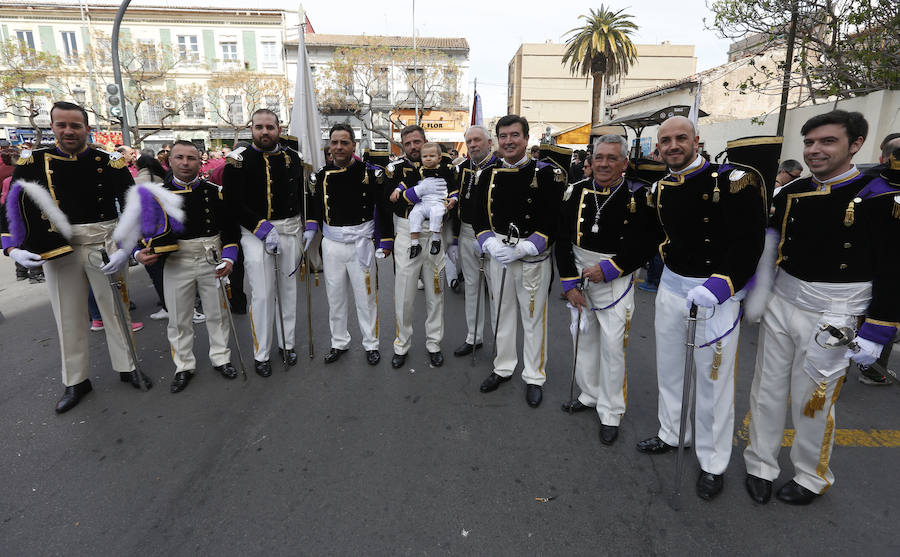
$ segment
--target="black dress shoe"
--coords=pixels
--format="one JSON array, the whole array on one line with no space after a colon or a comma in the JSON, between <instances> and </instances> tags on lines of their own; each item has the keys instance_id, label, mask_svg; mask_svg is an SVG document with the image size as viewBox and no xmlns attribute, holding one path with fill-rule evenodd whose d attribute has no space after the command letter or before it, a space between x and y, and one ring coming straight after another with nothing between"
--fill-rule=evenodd
<instances>
[{"instance_id":1,"label":"black dress shoe","mask_svg":"<svg viewBox=\"0 0 900 557\"><path fill-rule=\"evenodd\" d=\"M763 479L748 473L745 480L745 486L748 493L755 502L762 504L766 504L770 499L772 492L772 481Z\"/></svg>"},{"instance_id":2,"label":"black dress shoe","mask_svg":"<svg viewBox=\"0 0 900 557\"><path fill-rule=\"evenodd\" d=\"M444 358L442 352L439 350L435 352L429 352L430 364L435 367L441 367L444 362Z\"/></svg>"},{"instance_id":3,"label":"black dress shoe","mask_svg":"<svg viewBox=\"0 0 900 557\"><path fill-rule=\"evenodd\" d=\"M776 496L782 502L792 505L807 505L813 502L819 495L791 480L779 489Z\"/></svg>"},{"instance_id":4,"label":"black dress shoe","mask_svg":"<svg viewBox=\"0 0 900 557\"><path fill-rule=\"evenodd\" d=\"M640 441L636 446L637 450L640 452L648 454L663 454L676 449L676 446L669 445L656 436Z\"/></svg>"},{"instance_id":5,"label":"black dress shoe","mask_svg":"<svg viewBox=\"0 0 900 557\"><path fill-rule=\"evenodd\" d=\"M370 350L366 351L366 359L368 364L373 366L379 363L381 358L380 353L377 349L375 350Z\"/></svg>"},{"instance_id":6,"label":"black dress shoe","mask_svg":"<svg viewBox=\"0 0 900 557\"><path fill-rule=\"evenodd\" d=\"M81 398L92 390L92 386L89 380L87 379L77 384L66 387L63 395L56 405L55 411L60 414L65 412L77 405Z\"/></svg>"},{"instance_id":7,"label":"black dress shoe","mask_svg":"<svg viewBox=\"0 0 900 557\"><path fill-rule=\"evenodd\" d=\"M135 388L140 390L142 381L147 390L151 389L153 385L152 381L144 375L143 377L135 370L128 372L119 372L120 380L122 382L130 383Z\"/></svg>"},{"instance_id":8,"label":"black dress shoe","mask_svg":"<svg viewBox=\"0 0 900 557\"><path fill-rule=\"evenodd\" d=\"M336 362L347 350L343 349L331 348L328 353L324 357L324 363L329 364Z\"/></svg>"},{"instance_id":9,"label":"black dress shoe","mask_svg":"<svg viewBox=\"0 0 900 557\"><path fill-rule=\"evenodd\" d=\"M177 393L185 389L193 377L193 373L188 371L183 371L179 372L176 372L170 387L170 391L173 393Z\"/></svg>"},{"instance_id":10,"label":"black dress shoe","mask_svg":"<svg viewBox=\"0 0 900 557\"><path fill-rule=\"evenodd\" d=\"M618 437L618 426L614 426L606 425L601 423L599 430L599 437L601 442L605 445L612 445Z\"/></svg>"},{"instance_id":11,"label":"black dress shoe","mask_svg":"<svg viewBox=\"0 0 900 557\"><path fill-rule=\"evenodd\" d=\"M701 470L699 474L696 487L698 496L705 500L712 500L721 493L724 484L723 475L709 473Z\"/></svg>"},{"instance_id":12,"label":"black dress shoe","mask_svg":"<svg viewBox=\"0 0 900 557\"><path fill-rule=\"evenodd\" d=\"M593 407L585 405L577 399L574 400L566 402L561 405L561 409L565 412L569 413L573 413L591 409L593 409Z\"/></svg>"},{"instance_id":13,"label":"black dress shoe","mask_svg":"<svg viewBox=\"0 0 900 557\"><path fill-rule=\"evenodd\" d=\"M238 373L234 366L229 362L228 362L220 366L213 366L213 369L217 371L227 379L233 379L237 377Z\"/></svg>"},{"instance_id":14,"label":"black dress shoe","mask_svg":"<svg viewBox=\"0 0 900 557\"><path fill-rule=\"evenodd\" d=\"M497 374L492 372L482 383L480 386L480 391L484 393L491 392L497 389L501 383L505 382L510 380L511 376L507 377L502 377Z\"/></svg>"},{"instance_id":15,"label":"black dress shoe","mask_svg":"<svg viewBox=\"0 0 900 557\"><path fill-rule=\"evenodd\" d=\"M527 386L525 398L528 405L533 408L537 408L540 404L542 400L542 387L539 385L528 384Z\"/></svg>"},{"instance_id":16,"label":"black dress shoe","mask_svg":"<svg viewBox=\"0 0 900 557\"><path fill-rule=\"evenodd\" d=\"M460 357L468 355L472 352L474 348L480 349L483 347L483 343L478 343L474 345L465 342L454 350L454 356Z\"/></svg>"},{"instance_id":17,"label":"black dress shoe","mask_svg":"<svg viewBox=\"0 0 900 557\"><path fill-rule=\"evenodd\" d=\"M435 240L431 242L430 252L428 252L432 255L436 255L440 252L441 246L441 241L439 240Z\"/></svg>"},{"instance_id":18,"label":"black dress shoe","mask_svg":"<svg viewBox=\"0 0 900 557\"><path fill-rule=\"evenodd\" d=\"M391 364L392 368L397 369L404 365L407 355L405 354L400 354L394 353L392 357Z\"/></svg>"},{"instance_id":19,"label":"black dress shoe","mask_svg":"<svg viewBox=\"0 0 900 557\"><path fill-rule=\"evenodd\" d=\"M298 357L294 349L288 349L285 353L280 347L278 350L279 356L281 356L284 362L285 359L289 366L293 366L297 364Z\"/></svg>"},{"instance_id":20,"label":"black dress shoe","mask_svg":"<svg viewBox=\"0 0 900 557\"><path fill-rule=\"evenodd\" d=\"M262 362L258 361L254 361L255 366L255 370L257 374L263 377L268 377L272 375L272 370L270 360Z\"/></svg>"},{"instance_id":21,"label":"black dress shoe","mask_svg":"<svg viewBox=\"0 0 900 557\"><path fill-rule=\"evenodd\" d=\"M416 258L420 253L421 253L422 249L420 245L411 245L409 249L409 258L412 259Z\"/></svg>"}]
</instances>

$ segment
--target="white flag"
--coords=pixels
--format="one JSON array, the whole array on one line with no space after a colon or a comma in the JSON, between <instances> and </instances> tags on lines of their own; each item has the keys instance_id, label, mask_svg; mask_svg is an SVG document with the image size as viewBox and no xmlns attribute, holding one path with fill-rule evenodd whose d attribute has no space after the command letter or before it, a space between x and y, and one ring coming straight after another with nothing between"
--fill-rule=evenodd
<instances>
[{"instance_id":1,"label":"white flag","mask_svg":"<svg viewBox=\"0 0 900 557\"><path fill-rule=\"evenodd\" d=\"M304 12L301 6L300 13L299 38L297 68L294 101L291 114L290 134L298 138L299 147L304 163L309 164L314 172L322 168L325 163L321 136L320 117L317 107L307 51L305 43L305 24L307 20Z\"/></svg>"},{"instance_id":2,"label":"white flag","mask_svg":"<svg viewBox=\"0 0 900 557\"><path fill-rule=\"evenodd\" d=\"M698 79L697 87L693 103L690 110L688 118L694 125L695 129L699 132L699 128L698 123L700 108L701 92L701 84Z\"/></svg>"}]
</instances>

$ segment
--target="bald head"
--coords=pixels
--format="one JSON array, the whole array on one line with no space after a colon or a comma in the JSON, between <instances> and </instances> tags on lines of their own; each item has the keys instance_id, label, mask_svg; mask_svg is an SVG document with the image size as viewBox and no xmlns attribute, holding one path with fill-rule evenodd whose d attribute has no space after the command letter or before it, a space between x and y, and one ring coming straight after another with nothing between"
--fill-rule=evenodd
<instances>
[{"instance_id":1,"label":"bald head","mask_svg":"<svg viewBox=\"0 0 900 557\"><path fill-rule=\"evenodd\" d=\"M673 116L664 121L657 131L657 147L663 161L672 171L678 171L690 165L696 157L699 144L699 138L694 125L688 118L681 116Z\"/></svg>"}]
</instances>

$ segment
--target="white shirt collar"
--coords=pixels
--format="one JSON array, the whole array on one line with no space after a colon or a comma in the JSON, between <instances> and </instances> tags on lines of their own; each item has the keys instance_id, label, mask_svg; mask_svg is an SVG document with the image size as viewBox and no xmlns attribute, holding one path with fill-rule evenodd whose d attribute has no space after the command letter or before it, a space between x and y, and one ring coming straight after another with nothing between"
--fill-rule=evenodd
<instances>
[{"instance_id":1,"label":"white shirt collar","mask_svg":"<svg viewBox=\"0 0 900 557\"><path fill-rule=\"evenodd\" d=\"M685 175L700 167L703 164L704 160L702 156L698 154L693 162L685 168L678 171L674 171L671 169L668 170L670 174L675 175Z\"/></svg>"},{"instance_id":2,"label":"white shirt collar","mask_svg":"<svg viewBox=\"0 0 900 557\"><path fill-rule=\"evenodd\" d=\"M530 158L529 153L528 155L527 151L523 158L514 164L510 164L503 158L503 166L506 168L518 168L525 165L529 162Z\"/></svg>"}]
</instances>

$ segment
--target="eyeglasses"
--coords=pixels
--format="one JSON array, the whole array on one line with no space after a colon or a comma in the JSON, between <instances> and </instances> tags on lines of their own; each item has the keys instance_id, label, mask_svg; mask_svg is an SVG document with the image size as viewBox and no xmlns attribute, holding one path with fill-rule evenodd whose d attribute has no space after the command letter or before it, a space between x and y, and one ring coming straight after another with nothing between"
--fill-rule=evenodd
<instances>
[{"instance_id":1,"label":"eyeglasses","mask_svg":"<svg viewBox=\"0 0 900 557\"><path fill-rule=\"evenodd\" d=\"M799 173L788 173L788 174L791 178L792 179L797 179L801 176L802 172L797 172Z\"/></svg>"}]
</instances>

